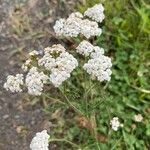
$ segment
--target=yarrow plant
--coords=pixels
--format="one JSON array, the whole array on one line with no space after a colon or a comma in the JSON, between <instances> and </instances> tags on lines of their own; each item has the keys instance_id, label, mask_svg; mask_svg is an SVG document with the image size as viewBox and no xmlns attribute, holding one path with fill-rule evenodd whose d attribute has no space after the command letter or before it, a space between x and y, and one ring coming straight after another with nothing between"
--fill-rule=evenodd
<instances>
[{"instance_id":1,"label":"yarrow plant","mask_svg":"<svg viewBox=\"0 0 150 150\"><path fill-rule=\"evenodd\" d=\"M82 39L80 43L73 43L77 47L73 50L67 49L60 44L56 44L49 47L43 49L42 53L35 50L29 53L29 57L22 66L23 74L18 74L14 76L9 75L5 84L4 83L4 88L13 92L21 92L27 90L30 95L38 96L42 95L47 94L45 89L52 85L58 89L64 96L67 102L65 103L74 109L74 111L86 118L86 122L88 122L90 113L88 112L88 103L87 98L91 97L89 102L93 101L92 96L87 96L92 90L93 86L90 79L94 82L110 81L112 72L111 70L112 64L111 58L105 55L104 49L100 47L93 44L90 39L94 39L93 37L101 35L102 29L98 26L105 18L104 12L104 8L102 4L98 4L93 7L88 9L82 15L80 12L76 12L69 15L67 19L62 18L56 21L54 28L55 33L58 37L69 38L77 38ZM85 104L86 108L83 110L79 109L83 107L78 107L75 105L76 101L70 101L66 94L62 89L63 83L73 76L79 75L76 73L72 73L76 70L81 68L84 73L89 75L89 79L91 87L87 87L83 84L83 89L87 90L83 95L83 102L85 98ZM50 136L48 135L46 130L36 134L36 135L32 140L30 146L31 150L48 150L48 145ZM110 125L112 126L112 130L117 131L120 125L119 118L115 117L111 120ZM97 134L94 129L96 141L98 140ZM84 127L87 127L88 130L90 126L84 123ZM101 102L99 99L99 106ZM85 112L89 113L88 116ZM84 59L81 62L80 59Z\"/></svg>"}]
</instances>

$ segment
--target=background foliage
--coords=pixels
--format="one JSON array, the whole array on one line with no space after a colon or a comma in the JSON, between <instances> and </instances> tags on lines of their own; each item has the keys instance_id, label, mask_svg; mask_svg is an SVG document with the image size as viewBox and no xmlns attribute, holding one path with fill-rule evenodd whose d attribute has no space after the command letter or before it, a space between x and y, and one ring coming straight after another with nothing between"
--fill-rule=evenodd
<instances>
[{"instance_id":1,"label":"background foliage","mask_svg":"<svg viewBox=\"0 0 150 150\"><path fill-rule=\"evenodd\" d=\"M111 116L117 116L123 120L124 126L122 130L117 133L115 132L111 133L111 138L107 144L100 144L102 149L125 149L132 150L137 149L141 150L141 149L145 150L150 148L150 119L149 115L150 111L150 70L150 31L150 5L148 1L140 0L142 1L130 0L113 0L109 1L107 0L103 2L105 8L105 12L106 16L104 24L102 25L103 31L103 35L98 38L96 42L100 47L104 47L108 55L110 55L113 59L113 74L111 82L107 85L110 93L111 100L107 101L106 105L109 106L109 111ZM78 9L82 12L87 8L101 1L98 0L87 0L84 5L78 5ZM144 122L136 124L133 119L133 115L140 113L144 116ZM104 120L105 115L103 110L98 120L100 124L104 124Z\"/></svg>"}]
</instances>

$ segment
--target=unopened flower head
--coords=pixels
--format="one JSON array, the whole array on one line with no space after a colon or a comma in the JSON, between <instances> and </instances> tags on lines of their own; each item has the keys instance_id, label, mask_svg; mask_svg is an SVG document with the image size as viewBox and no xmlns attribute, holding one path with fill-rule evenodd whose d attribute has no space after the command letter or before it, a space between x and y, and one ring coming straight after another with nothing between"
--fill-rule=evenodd
<instances>
[{"instance_id":1,"label":"unopened flower head","mask_svg":"<svg viewBox=\"0 0 150 150\"><path fill-rule=\"evenodd\" d=\"M104 20L105 16L103 12L104 12L104 8L102 4L96 4L94 7L90 8L89 8L85 11L84 16L88 16L88 17L97 22L101 22L100 23Z\"/></svg>"},{"instance_id":2,"label":"unopened flower head","mask_svg":"<svg viewBox=\"0 0 150 150\"><path fill-rule=\"evenodd\" d=\"M46 130L44 130L41 132L36 133L36 135L32 140L30 145L30 149L33 150L50 150L48 148L49 144L49 140L50 136L48 134Z\"/></svg>"},{"instance_id":3,"label":"unopened flower head","mask_svg":"<svg viewBox=\"0 0 150 150\"><path fill-rule=\"evenodd\" d=\"M73 12L75 13L71 13L69 16L69 18L83 18L83 15L79 12Z\"/></svg>"},{"instance_id":4,"label":"unopened flower head","mask_svg":"<svg viewBox=\"0 0 150 150\"><path fill-rule=\"evenodd\" d=\"M52 55L59 54L64 52L67 50L60 44L56 44L51 47L48 47L44 49L45 54L46 53L50 53Z\"/></svg>"},{"instance_id":5,"label":"unopened flower head","mask_svg":"<svg viewBox=\"0 0 150 150\"><path fill-rule=\"evenodd\" d=\"M37 95L35 96L41 95L41 94L43 90L44 83L46 83L48 79L48 76L46 75L42 72L38 72L37 68L36 67L32 67L29 71L26 77L25 82L26 85L28 89L28 93L32 95Z\"/></svg>"},{"instance_id":6,"label":"unopened flower head","mask_svg":"<svg viewBox=\"0 0 150 150\"><path fill-rule=\"evenodd\" d=\"M123 127L123 124L120 124L119 119L118 117L114 117L110 122L110 124L111 126L114 131L118 131L119 126L120 127Z\"/></svg>"},{"instance_id":7,"label":"unopened flower head","mask_svg":"<svg viewBox=\"0 0 150 150\"><path fill-rule=\"evenodd\" d=\"M94 50L94 46L89 42L85 40L81 42L76 49L78 53L84 55L85 56L89 56L92 51Z\"/></svg>"},{"instance_id":8,"label":"unopened flower head","mask_svg":"<svg viewBox=\"0 0 150 150\"><path fill-rule=\"evenodd\" d=\"M15 92L22 92L22 88L20 87L24 84L23 81L23 74L16 74L16 76L10 75L7 77L7 80L5 84L4 83L4 88L8 91L9 90L14 93Z\"/></svg>"},{"instance_id":9,"label":"unopened flower head","mask_svg":"<svg viewBox=\"0 0 150 150\"><path fill-rule=\"evenodd\" d=\"M137 122L142 122L143 118L144 117L140 114L136 114L138 115L134 115L134 120Z\"/></svg>"},{"instance_id":10,"label":"unopened flower head","mask_svg":"<svg viewBox=\"0 0 150 150\"><path fill-rule=\"evenodd\" d=\"M96 79L100 81L101 82L105 80L108 81L111 79L111 65L112 67L111 59L109 57L102 55L101 54L98 58L94 58L90 59L87 63L85 63L83 67L87 72L89 74L92 76L92 79Z\"/></svg>"},{"instance_id":11,"label":"unopened flower head","mask_svg":"<svg viewBox=\"0 0 150 150\"><path fill-rule=\"evenodd\" d=\"M31 56L35 56L39 55L39 52L35 50L34 50L28 54Z\"/></svg>"}]
</instances>

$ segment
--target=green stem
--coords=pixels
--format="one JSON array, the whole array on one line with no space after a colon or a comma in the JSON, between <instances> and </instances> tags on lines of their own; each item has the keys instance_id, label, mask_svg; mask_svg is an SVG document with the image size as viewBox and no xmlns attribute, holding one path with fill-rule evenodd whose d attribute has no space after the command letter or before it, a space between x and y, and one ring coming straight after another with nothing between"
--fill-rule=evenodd
<instances>
[{"instance_id":1,"label":"green stem","mask_svg":"<svg viewBox=\"0 0 150 150\"><path fill-rule=\"evenodd\" d=\"M72 104L68 98L60 88L59 89L60 91L65 98L69 105L77 112L81 115L84 116L84 114L77 108Z\"/></svg>"},{"instance_id":2,"label":"green stem","mask_svg":"<svg viewBox=\"0 0 150 150\"><path fill-rule=\"evenodd\" d=\"M116 149L116 148L120 141L121 141L122 137L120 137L120 138L114 145L111 149L112 150Z\"/></svg>"},{"instance_id":3,"label":"green stem","mask_svg":"<svg viewBox=\"0 0 150 150\"><path fill-rule=\"evenodd\" d=\"M50 139L49 142L64 142L68 143L74 147L76 147L80 149L80 148L81 147L76 144L72 142L67 140L68 139Z\"/></svg>"},{"instance_id":4,"label":"green stem","mask_svg":"<svg viewBox=\"0 0 150 150\"><path fill-rule=\"evenodd\" d=\"M61 104L65 105L67 104L63 102L59 99L56 99L52 97L48 96L48 95L43 93L44 96L56 102L61 103Z\"/></svg>"}]
</instances>

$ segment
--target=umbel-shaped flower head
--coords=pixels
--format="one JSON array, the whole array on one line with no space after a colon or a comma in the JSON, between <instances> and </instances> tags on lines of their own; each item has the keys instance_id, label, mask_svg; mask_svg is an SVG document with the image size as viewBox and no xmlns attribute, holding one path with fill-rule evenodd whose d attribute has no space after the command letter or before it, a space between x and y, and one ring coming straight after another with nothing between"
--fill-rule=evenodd
<instances>
[{"instance_id":1,"label":"umbel-shaped flower head","mask_svg":"<svg viewBox=\"0 0 150 150\"><path fill-rule=\"evenodd\" d=\"M84 19L82 14L78 12L74 12L76 13L72 13L67 19L60 18L62 19L57 20L53 28L54 28L54 30L57 36L72 37L77 37L78 35L82 35L86 37L87 39L94 36L100 36L102 32L101 28L99 28L98 23L94 21L92 21L88 19Z\"/></svg>"},{"instance_id":2,"label":"umbel-shaped flower head","mask_svg":"<svg viewBox=\"0 0 150 150\"><path fill-rule=\"evenodd\" d=\"M30 149L33 150L50 150L48 148L49 144L49 140L50 136L48 135L47 130L44 130L41 132L36 133L35 137L33 138L30 145Z\"/></svg>"},{"instance_id":3,"label":"umbel-shaped flower head","mask_svg":"<svg viewBox=\"0 0 150 150\"><path fill-rule=\"evenodd\" d=\"M14 93L15 92L22 92L22 88L21 87L23 84L23 74L16 74L16 76L10 75L7 77L7 81L4 85L4 88L8 91L9 90Z\"/></svg>"}]
</instances>

